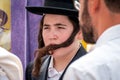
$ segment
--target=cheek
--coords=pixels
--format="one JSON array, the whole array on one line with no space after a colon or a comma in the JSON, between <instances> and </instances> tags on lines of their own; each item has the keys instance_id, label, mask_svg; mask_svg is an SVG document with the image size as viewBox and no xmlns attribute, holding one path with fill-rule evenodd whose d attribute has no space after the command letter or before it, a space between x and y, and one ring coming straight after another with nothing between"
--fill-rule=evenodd
<instances>
[{"instance_id":1,"label":"cheek","mask_svg":"<svg viewBox=\"0 0 120 80\"><path fill-rule=\"evenodd\" d=\"M70 35L71 34L66 33L65 34L61 34L59 38L61 42L63 42L67 40Z\"/></svg>"},{"instance_id":2,"label":"cheek","mask_svg":"<svg viewBox=\"0 0 120 80\"><path fill-rule=\"evenodd\" d=\"M45 47L47 44L48 38L46 34L42 34L44 45L45 43Z\"/></svg>"},{"instance_id":3,"label":"cheek","mask_svg":"<svg viewBox=\"0 0 120 80\"><path fill-rule=\"evenodd\" d=\"M68 30L60 34L59 38L61 42L64 42L65 41L71 36L72 30Z\"/></svg>"}]
</instances>

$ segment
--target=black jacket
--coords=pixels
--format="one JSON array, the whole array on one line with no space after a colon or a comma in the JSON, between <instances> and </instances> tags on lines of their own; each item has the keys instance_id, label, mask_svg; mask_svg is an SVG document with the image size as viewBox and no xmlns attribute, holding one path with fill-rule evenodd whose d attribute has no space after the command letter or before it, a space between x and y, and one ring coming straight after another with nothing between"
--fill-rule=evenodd
<instances>
[{"instance_id":1,"label":"black jacket","mask_svg":"<svg viewBox=\"0 0 120 80\"><path fill-rule=\"evenodd\" d=\"M40 75L37 77L33 77L31 73L32 71L33 66L33 62L32 61L29 65L28 63L25 74L27 75L25 75L26 79L27 80L47 80L48 73L47 75L48 71L48 69L51 57L50 56L46 56L48 57L45 57L41 68ZM59 80L62 80L63 76L70 64L82 56L86 54L86 51L83 47L82 45L76 54L66 68L61 76Z\"/></svg>"}]
</instances>

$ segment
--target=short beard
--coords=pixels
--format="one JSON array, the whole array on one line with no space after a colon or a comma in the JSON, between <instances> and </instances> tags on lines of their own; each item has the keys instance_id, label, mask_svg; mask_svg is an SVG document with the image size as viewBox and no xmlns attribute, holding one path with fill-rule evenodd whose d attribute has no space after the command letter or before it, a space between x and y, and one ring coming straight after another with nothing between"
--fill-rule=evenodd
<instances>
[{"instance_id":1,"label":"short beard","mask_svg":"<svg viewBox=\"0 0 120 80\"><path fill-rule=\"evenodd\" d=\"M83 10L82 17L83 25L80 25L82 29L83 33L83 39L86 41L84 42L95 44L93 43L97 43L96 42L94 38L95 36L94 35L94 31L91 18L88 12L87 0L85 0L84 5L85 5Z\"/></svg>"}]
</instances>

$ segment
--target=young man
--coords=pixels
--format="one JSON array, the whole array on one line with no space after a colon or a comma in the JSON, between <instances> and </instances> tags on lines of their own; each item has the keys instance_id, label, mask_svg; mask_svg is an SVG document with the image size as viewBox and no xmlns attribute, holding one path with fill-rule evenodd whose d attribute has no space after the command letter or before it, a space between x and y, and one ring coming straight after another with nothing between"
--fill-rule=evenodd
<instances>
[{"instance_id":1,"label":"young man","mask_svg":"<svg viewBox=\"0 0 120 80\"><path fill-rule=\"evenodd\" d=\"M79 0L75 0L75 7L80 10L79 14L80 26L82 27L83 35L84 40L89 43L96 43L94 50L89 53L76 61L68 68L68 70L64 76L64 79L62 80L120 80L120 68L119 70L120 62L120 23L120 0Z\"/></svg>"},{"instance_id":2,"label":"young man","mask_svg":"<svg viewBox=\"0 0 120 80\"><path fill-rule=\"evenodd\" d=\"M39 49L36 54L34 63L33 64L33 69L29 66L27 67L26 72L26 80L62 80L64 74L68 66L77 59L82 56L86 54L86 52L85 50L80 43L80 39L82 39L81 32L79 25L78 14L77 10L74 7L72 1L68 0L45 0L45 6L43 7L27 7L28 11L32 12L36 14L44 14L40 23L40 28L38 37ZM44 59L45 60L41 62L41 57L46 56L44 55L48 55L48 57ZM33 76L31 74L30 70L32 70Z\"/></svg>"}]
</instances>

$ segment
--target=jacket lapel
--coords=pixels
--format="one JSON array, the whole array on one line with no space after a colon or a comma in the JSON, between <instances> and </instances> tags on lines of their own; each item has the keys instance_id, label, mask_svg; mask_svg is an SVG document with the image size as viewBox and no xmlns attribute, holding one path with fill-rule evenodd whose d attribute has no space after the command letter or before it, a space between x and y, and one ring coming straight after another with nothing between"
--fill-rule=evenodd
<instances>
[{"instance_id":1,"label":"jacket lapel","mask_svg":"<svg viewBox=\"0 0 120 80\"><path fill-rule=\"evenodd\" d=\"M48 77L47 71L48 73L48 68L50 61L51 57L49 55L47 59L46 57L46 59L43 63L41 67L40 75L39 76L37 80L47 80L47 75Z\"/></svg>"}]
</instances>

